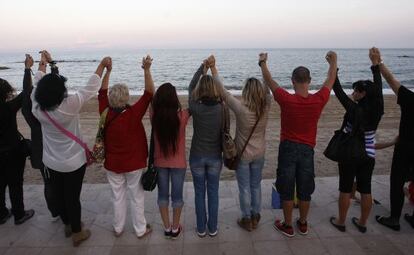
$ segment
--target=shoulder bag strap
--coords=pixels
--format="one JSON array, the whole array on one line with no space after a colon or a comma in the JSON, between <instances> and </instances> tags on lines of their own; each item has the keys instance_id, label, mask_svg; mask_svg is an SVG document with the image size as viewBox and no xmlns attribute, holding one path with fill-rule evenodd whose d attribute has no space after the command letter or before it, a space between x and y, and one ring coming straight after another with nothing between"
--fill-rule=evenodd
<instances>
[{"instance_id":1,"label":"shoulder bag strap","mask_svg":"<svg viewBox=\"0 0 414 255\"><path fill-rule=\"evenodd\" d=\"M249 135L248 139L247 139L243 148L240 154L240 156L243 155L244 152L251 137L254 132L255 129L260 119L260 117L259 117L256 122Z\"/></svg>"},{"instance_id":2,"label":"shoulder bag strap","mask_svg":"<svg viewBox=\"0 0 414 255\"><path fill-rule=\"evenodd\" d=\"M42 111L43 113L55 127L68 137L77 143L87 151L89 151L89 149L86 143L81 140L76 136L72 133L66 129L50 116L46 111Z\"/></svg>"}]
</instances>

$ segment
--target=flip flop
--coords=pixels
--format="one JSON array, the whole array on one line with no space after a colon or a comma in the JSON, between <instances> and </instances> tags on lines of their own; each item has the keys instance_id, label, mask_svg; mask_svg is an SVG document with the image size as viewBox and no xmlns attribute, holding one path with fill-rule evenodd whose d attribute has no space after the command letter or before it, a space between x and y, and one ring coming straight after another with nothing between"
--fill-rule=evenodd
<instances>
[{"instance_id":1,"label":"flip flop","mask_svg":"<svg viewBox=\"0 0 414 255\"><path fill-rule=\"evenodd\" d=\"M377 215L378 216L375 216L376 221L382 225L387 227L395 231L400 231L400 225L398 224L394 224L391 222L390 221L390 217L385 217Z\"/></svg>"},{"instance_id":2,"label":"flip flop","mask_svg":"<svg viewBox=\"0 0 414 255\"><path fill-rule=\"evenodd\" d=\"M406 213L404 216L404 219L410 224L413 229L414 227L414 216L410 216L410 215Z\"/></svg>"},{"instance_id":3,"label":"flip flop","mask_svg":"<svg viewBox=\"0 0 414 255\"><path fill-rule=\"evenodd\" d=\"M367 231L367 227L360 224L359 223L359 219L355 217L352 218L352 223L356 226L361 233L365 233Z\"/></svg>"},{"instance_id":4,"label":"flip flop","mask_svg":"<svg viewBox=\"0 0 414 255\"><path fill-rule=\"evenodd\" d=\"M152 229L150 224L148 224L146 225L146 229L145 233L140 236L138 236L138 239L142 239L148 235L152 232Z\"/></svg>"},{"instance_id":5,"label":"flip flop","mask_svg":"<svg viewBox=\"0 0 414 255\"><path fill-rule=\"evenodd\" d=\"M345 232L346 230L346 229L345 225L340 225L336 223L335 224L336 219L335 217L331 217L330 220L329 220L332 225L341 232Z\"/></svg>"}]
</instances>

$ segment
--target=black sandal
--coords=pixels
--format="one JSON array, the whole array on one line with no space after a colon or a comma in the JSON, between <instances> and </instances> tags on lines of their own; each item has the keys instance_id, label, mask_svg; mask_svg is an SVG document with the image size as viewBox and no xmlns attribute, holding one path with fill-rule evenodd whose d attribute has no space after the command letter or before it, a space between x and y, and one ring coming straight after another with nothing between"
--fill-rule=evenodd
<instances>
[{"instance_id":1,"label":"black sandal","mask_svg":"<svg viewBox=\"0 0 414 255\"><path fill-rule=\"evenodd\" d=\"M340 225L336 223L335 224L336 219L335 217L331 217L330 219L330 223L337 229L341 232L345 232L346 230L346 229L345 225Z\"/></svg>"},{"instance_id":2,"label":"black sandal","mask_svg":"<svg viewBox=\"0 0 414 255\"><path fill-rule=\"evenodd\" d=\"M367 229L367 227L362 225L359 223L359 219L355 217L352 218L352 223L356 226L361 233L366 233Z\"/></svg>"},{"instance_id":3,"label":"black sandal","mask_svg":"<svg viewBox=\"0 0 414 255\"><path fill-rule=\"evenodd\" d=\"M404 216L404 219L410 224L413 229L414 227L414 215L412 216L410 216L407 212Z\"/></svg>"},{"instance_id":4,"label":"black sandal","mask_svg":"<svg viewBox=\"0 0 414 255\"><path fill-rule=\"evenodd\" d=\"M377 222L384 226L385 226L395 231L400 231L400 225L398 223L396 224L392 222L391 217L385 217L377 215L375 218Z\"/></svg>"}]
</instances>

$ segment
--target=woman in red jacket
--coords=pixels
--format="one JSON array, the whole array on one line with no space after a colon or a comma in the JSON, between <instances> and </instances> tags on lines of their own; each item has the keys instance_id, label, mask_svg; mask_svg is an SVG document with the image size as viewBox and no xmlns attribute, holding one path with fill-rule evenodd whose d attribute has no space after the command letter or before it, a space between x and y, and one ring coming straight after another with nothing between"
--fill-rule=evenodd
<instances>
[{"instance_id":1,"label":"woman in red jacket","mask_svg":"<svg viewBox=\"0 0 414 255\"><path fill-rule=\"evenodd\" d=\"M151 232L151 227L147 225L144 213L144 191L140 182L142 172L141 170L147 166L147 158L148 154L146 134L142 123L142 119L152 99L154 91L154 85L150 71L152 60L148 55L142 62L142 68L144 69L145 87L144 93L138 101L132 105L128 105L129 97L128 87L124 84L117 84L111 87L108 94L108 87L111 68L108 69L103 79L101 88L99 92L99 111L101 115L107 109L106 121L104 134L105 140L105 158L104 167L107 171L107 177L113 193L114 219L113 227L115 236L120 236L123 231L126 219L127 209L127 203L126 194L128 189L131 195L131 213L134 230L138 238L142 238Z\"/></svg>"}]
</instances>

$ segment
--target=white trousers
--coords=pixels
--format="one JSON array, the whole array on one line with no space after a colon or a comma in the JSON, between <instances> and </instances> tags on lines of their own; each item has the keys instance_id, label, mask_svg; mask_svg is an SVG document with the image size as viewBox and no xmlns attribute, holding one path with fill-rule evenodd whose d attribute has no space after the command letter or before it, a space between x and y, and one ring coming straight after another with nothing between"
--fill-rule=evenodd
<instances>
[{"instance_id":1,"label":"white trousers","mask_svg":"<svg viewBox=\"0 0 414 255\"><path fill-rule=\"evenodd\" d=\"M114 229L117 233L121 233L124 229L127 213L127 197L126 193L128 188L131 199L131 213L133 226L137 236L143 235L146 231L146 221L144 213L144 191L140 181L142 170L136 170L128 173L118 174L107 170L107 178L112 190L114 211L114 221L113 225Z\"/></svg>"}]
</instances>

